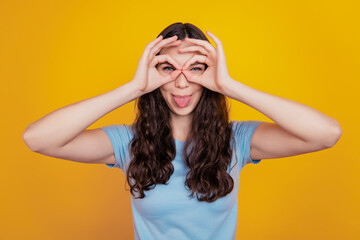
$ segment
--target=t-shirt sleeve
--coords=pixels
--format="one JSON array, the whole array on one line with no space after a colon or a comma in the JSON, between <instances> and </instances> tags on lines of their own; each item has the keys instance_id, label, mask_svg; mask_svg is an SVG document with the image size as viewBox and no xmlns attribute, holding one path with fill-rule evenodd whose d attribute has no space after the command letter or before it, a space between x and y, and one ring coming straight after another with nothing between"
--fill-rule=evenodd
<instances>
[{"instance_id":1,"label":"t-shirt sleeve","mask_svg":"<svg viewBox=\"0 0 360 240\"><path fill-rule=\"evenodd\" d=\"M115 168L120 168L124 173L125 175L127 167L127 166L129 162L129 144L131 140L132 137L130 132L128 128L125 124L121 125L112 125L101 127L99 128L103 130L104 130L107 135L109 138L112 144L116 161L116 163L114 164L106 164L107 167L112 168L117 167Z\"/></svg>"},{"instance_id":2,"label":"t-shirt sleeve","mask_svg":"<svg viewBox=\"0 0 360 240\"><path fill-rule=\"evenodd\" d=\"M240 152L241 158L242 167L247 164L249 163L258 164L261 160L262 159L257 159L255 160L251 159L250 154L250 145L253 134L255 130L263 121L258 121L249 120L245 121L234 121L234 134L236 142L236 149Z\"/></svg>"}]
</instances>

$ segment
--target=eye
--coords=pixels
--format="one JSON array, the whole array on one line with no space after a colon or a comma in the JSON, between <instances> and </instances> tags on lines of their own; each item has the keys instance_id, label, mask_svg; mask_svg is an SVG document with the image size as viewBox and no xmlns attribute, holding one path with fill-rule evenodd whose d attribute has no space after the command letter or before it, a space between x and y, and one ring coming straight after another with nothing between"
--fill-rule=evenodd
<instances>
[{"instance_id":1,"label":"eye","mask_svg":"<svg viewBox=\"0 0 360 240\"><path fill-rule=\"evenodd\" d=\"M162 69L164 70L170 70L168 69L173 70L175 69L169 66L167 66Z\"/></svg>"},{"instance_id":2,"label":"eye","mask_svg":"<svg viewBox=\"0 0 360 240\"><path fill-rule=\"evenodd\" d=\"M202 71L202 68L198 67L195 67L191 69L191 70L195 69L199 71Z\"/></svg>"}]
</instances>

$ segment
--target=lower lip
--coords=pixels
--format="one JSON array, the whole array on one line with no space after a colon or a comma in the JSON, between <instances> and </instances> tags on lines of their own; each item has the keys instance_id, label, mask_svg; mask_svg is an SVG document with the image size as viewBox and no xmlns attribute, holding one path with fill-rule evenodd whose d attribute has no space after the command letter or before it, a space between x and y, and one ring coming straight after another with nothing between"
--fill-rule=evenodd
<instances>
[{"instance_id":1,"label":"lower lip","mask_svg":"<svg viewBox=\"0 0 360 240\"><path fill-rule=\"evenodd\" d=\"M187 107L189 104L191 100L192 95L189 95L185 97L177 97L173 95L173 100L176 105L181 108Z\"/></svg>"}]
</instances>

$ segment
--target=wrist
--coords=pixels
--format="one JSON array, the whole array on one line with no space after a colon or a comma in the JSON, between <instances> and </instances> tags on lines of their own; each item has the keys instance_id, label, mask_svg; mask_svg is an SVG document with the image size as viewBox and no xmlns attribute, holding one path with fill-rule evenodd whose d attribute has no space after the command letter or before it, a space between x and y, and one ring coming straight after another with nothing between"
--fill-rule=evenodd
<instances>
[{"instance_id":1,"label":"wrist","mask_svg":"<svg viewBox=\"0 0 360 240\"><path fill-rule=\"evenodd\" d=\"M234 85L238 82L230 77L226 78L223 82L222 87L221 85L220 92L224 95L230 97L229 94L230 96L233 89L234 89Z\"/></svg>"},{"instance_id":2,"label":"wrist","mask_svg":"<svg viewBox=\"0 0 360 240\"><path fill-rule=\"evenodd\" d=\"M126 86L131 90L129 91L133 94L130 95L134 96L134 100L135 99L142 96L144 93L140 90L139 89L136 84L132 81L129 82L124 85L128 85Z\"/></svg>"}]
</instances>

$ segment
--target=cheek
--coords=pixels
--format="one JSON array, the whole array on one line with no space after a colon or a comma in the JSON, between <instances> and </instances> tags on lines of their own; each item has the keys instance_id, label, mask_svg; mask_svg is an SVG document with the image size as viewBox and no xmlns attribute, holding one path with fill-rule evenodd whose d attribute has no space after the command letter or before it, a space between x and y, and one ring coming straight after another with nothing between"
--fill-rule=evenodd
<instances>
[{"instance_id":1,"label":"cheek","mask_svg":"<svg viewBox=\"0 0 360 240\"><path fill-rule=\"evenodd\" d=\"M160 92L163 98L165 99L166 92L167 91L162 88L162 87L158 88L160 89Z\"/></svg>"},{"instance_id":2,"label":"cheek","mask_svg":"<svg viewBox=\"0 0 360 240\"><path fill-rule=\"evenodd\" d=\"M196 103L199 101L202 95L203 91L203 88L200 84L200 86L196 88Z\"/></svg>"},{"instance_id":3,"label":"cheek","mask_svg":"<svg viewBox=\"0 0 360 240\"><path fill-rule=\"evenodd\" d=\"M171 92L168 84L170 83L168 83L163 85L159 88L159 89L161 93L161 94L165 100L167 99L170 92Z\"/></svg>"},{"instance_id":4,"label":"cheek","mask_svg":"<svg viewBox=\"0 0 360 240\"><path fill-rule=\"evenodd\" d=\"M204 88L202 85L198 84L195 84L194 82L194 88L193 86L194 91L201 95L203 91L203 87Z\"/></svg>"}]
</instances>

